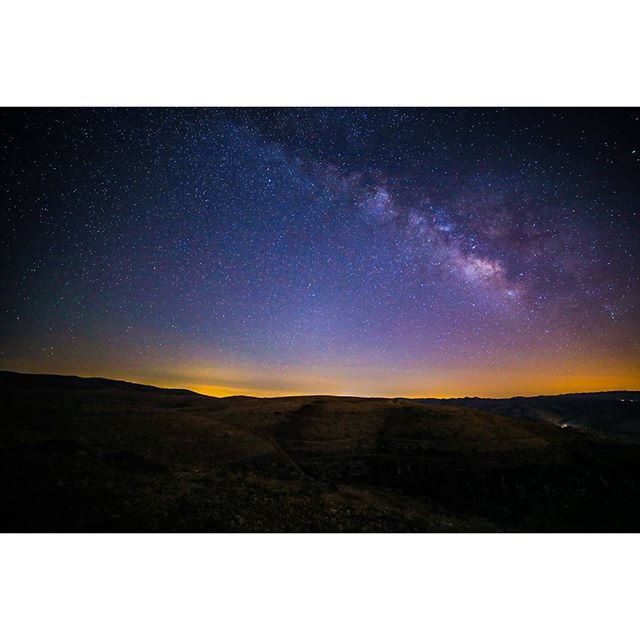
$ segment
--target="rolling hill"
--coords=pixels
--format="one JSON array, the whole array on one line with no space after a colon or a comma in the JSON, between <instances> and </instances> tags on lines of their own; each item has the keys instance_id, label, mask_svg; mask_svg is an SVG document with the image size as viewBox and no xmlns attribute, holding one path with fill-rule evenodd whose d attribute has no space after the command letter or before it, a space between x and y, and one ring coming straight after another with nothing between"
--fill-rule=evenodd
<instances>
[{"instance_id":1,"label":"rolling hill","mask_svg":"<svg viewBox=\"0 0 640 640\"><path fill-rule=\"evenodd\" d=\"M462 406L397 399L317 396L274 398L213 398L182 390L169 390L117 381L3 372L0 376L0 472L5 490L0 526L1 531L389 531L640 531L640 446L623 443L556 426Z\"/></svg>"}]
</instances>

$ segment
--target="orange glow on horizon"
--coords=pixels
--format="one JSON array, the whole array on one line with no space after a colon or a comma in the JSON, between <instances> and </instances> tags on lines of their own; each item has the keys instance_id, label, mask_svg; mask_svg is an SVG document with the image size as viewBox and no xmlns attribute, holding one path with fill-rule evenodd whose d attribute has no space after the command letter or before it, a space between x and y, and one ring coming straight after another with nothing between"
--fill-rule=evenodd
<instances>
[{"instance_id":1,"label":"orange glow on horizon","mask_svg":"<svg viewBox=\"0 0 640 640\"><path fill-rule=\"evenodd\" d=\"M374 397L445 398L472 396L492 398L640 389L640 367L634 362L605 367L600 365L600 373L581 373L590 369L583 363L572 363L571 369L557 370L551 375L543 362L523 368L485 369L472 368L447 371L442 373L409 370L401 377L389 370L364 367L351 370L322 368L290 368L284 371L262 368L233 367L229 365L214 367L188 367L162 372L160 365L149 367L144 371L137 372L128 368L104 367L83 367L70 362L63 366L46 366L44 362L38 365L2 367L6 369L27 373L42 373L108 378L167 388L184 388L207 396L224 397L240 395L263 397L327 395Z\"/></svg>"}]
</instances>

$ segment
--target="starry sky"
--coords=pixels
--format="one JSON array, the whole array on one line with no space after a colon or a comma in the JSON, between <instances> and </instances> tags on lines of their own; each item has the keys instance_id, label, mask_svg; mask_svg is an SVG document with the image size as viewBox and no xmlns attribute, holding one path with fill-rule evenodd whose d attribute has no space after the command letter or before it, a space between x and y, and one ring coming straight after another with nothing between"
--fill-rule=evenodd
<instances>
[{"instance_id":1,"label":"starry sky","mask_svg":"<svg viewBox=\"0 0 640 640\"><path fill-rule=\"evenodd\" d=\"M258 395L327 394L425 397L502 396L640 388L640 109L324 109L7 109L0 111L1 204L0 267L0 368L18 371L102 376L194 390L214 395Z\"/></svg>"}]
</instances>

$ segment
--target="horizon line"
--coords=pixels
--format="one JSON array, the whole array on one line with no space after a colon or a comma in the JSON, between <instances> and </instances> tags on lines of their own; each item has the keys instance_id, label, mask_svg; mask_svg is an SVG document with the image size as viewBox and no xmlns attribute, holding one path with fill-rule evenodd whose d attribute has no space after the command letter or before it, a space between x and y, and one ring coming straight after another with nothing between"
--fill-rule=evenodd
<instances>
[{"instance_id":1,"label":"horizon line","mask_svg":"<svg viewBox=\"0 0 640 640\"><path fill-rule=\"evenodd\" d=\"M110 378L102 376L84 376L75 374L38 373L7 370L1 369L0 374L8 374L26 376L42 376L64 378L74 378L82 380L99 380L141 386L170 391L186 391L200 396L221 399L244 397L258 399L313 397L359 398L366 399L395 399L418 400L430 399L437 400L452 400L470 398L475 398L489 400L508 400L518 398L530 398L556 396L600 394L609 393L640 393L640 390L626 389L611 389L554 393L543 393L530 395L494 396L463 395L455 396L432 396L428 395L412 396L394 395L390 396L382 395L362 395L315 393L302 393L275 395L234 394L219 396L205 393L186 387L165 386L117 378Z\"/></svg>"}]
</instances>

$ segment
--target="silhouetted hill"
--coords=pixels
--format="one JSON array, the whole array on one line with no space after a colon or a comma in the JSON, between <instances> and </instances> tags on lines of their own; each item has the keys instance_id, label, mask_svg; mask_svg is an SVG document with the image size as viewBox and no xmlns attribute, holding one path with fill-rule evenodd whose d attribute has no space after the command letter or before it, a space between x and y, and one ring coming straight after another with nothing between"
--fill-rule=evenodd
<instances>
[{"instance_id":1,"label":"silhouetted hill","mask_svg":"<svg viewBox=\"0 0 640 640\"><path fill-rule=\"evenodd\" d=\"M90 378L75 376L40 374L28 374L6 371L0 371L0 385L17 386L26 389L67 389L75 391L82 389L89 390L114 390L147 392L155 394L168 395L200 395L186 389L169 389L117 380L96 377Z\"/></svg>"},{"instance_id":2,"label":"silhouetted hill","mask_svg":"<svg viewBox=\"0 0 640 640\"><path fill-rule=\"evenodd\" d=\"M639 530L640 447L616 443L547 424L516 419L451 404L414 402L409 400L320 396L263 399L246 397L212 398L187 391L163 389L108 380L1 373L0 473L6 495L1 514L0 528L5 531L634 531Z\"/></svg>"}]
</instances>

